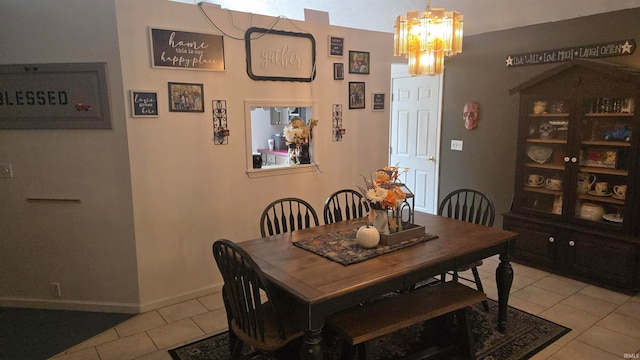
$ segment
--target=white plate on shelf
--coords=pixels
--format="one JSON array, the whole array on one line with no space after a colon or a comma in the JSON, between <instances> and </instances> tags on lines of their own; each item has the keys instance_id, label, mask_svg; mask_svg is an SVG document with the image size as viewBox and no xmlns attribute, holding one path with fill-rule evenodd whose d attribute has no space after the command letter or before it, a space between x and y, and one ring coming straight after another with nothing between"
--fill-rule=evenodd
<instances>
[{"instance_id":1,"label":"white plate on shelf","mask_svg":"<svg viewBox=\"0 0 640 360\"><path fill-rule=\"evenodd\" d=\"M623 197L616 195L618 194L613 193L612 196L614 198L620 200L626 200L626 197L623 196Z\"/></svg>"},{"instance_id":2,"label":"white plate on shelf","mask_svg":"<svg viewBox=\"0 0 640 360\"><path fill-rule=\"evenodd\" d=\"M605 194L598 193L593 190L589 191L588 192L589 196L590 195L602 197L607 197L612 195L612 192L609 192Z\"/></svg>"},{"instance_id":3,"label":"white plate on shelf","mask_svg":"<svg viewBox=\"0 0 640 360\"><path fill-rule=\"evenodd\" d=\"M604 214L603 217L604 219L612 222L621 223L623 222L623 218L617 214L616 214L610 213L612 214Z\"/></svg>"},{"instance_id":4,"label":"white plate on shelf","mask_svg":"<svg viewBox=\"0 0 640 360\"><path fill-rule=\"evenodd\" d=\"M536 185L524 184L525 187L536 188L540 188L545 186L544 182L543 184Z\"/></svg>"}]
</instances>

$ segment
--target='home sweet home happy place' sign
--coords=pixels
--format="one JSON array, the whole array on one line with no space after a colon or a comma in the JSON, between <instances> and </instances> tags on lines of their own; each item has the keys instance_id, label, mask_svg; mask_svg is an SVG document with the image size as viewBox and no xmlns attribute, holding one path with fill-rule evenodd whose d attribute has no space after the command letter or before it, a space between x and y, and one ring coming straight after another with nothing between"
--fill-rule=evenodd
<instances>
[{"instance_id":1,"label":"'home sweet home happy place' sign","mask_svg":"<svg viewBox=\"0 0 640 360\"><path fill-rule=\"evenodd\" d=\"M182 31L150 28L150 32L152 52L152 66L156 68L164 68L198 70L217 71L225 70L223 38L221 35L206 34Z\"/></svg>"}]
</instances>

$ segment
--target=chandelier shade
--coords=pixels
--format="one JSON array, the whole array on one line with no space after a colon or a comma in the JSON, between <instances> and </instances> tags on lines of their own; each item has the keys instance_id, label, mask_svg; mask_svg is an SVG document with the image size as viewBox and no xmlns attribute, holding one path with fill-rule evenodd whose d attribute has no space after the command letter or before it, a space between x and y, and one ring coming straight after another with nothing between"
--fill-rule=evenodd
<instances>
[{"instance_id":1,"label":"chandelier shade","mask_svg":"<svg viewBox=\"0 0 640 360\"><path fill-rule=\"evenodd\" d=\"M394 56L405 56L408 60L409 74L413 76L428 75L433 76L442 74L444 69L444 56L451 56L462 52L463 23L463 17L458 11L447 11L442 8L431 8L429 0L426 11L413 10L397 17L394 27Z\"/></svg>"}]
</instances>

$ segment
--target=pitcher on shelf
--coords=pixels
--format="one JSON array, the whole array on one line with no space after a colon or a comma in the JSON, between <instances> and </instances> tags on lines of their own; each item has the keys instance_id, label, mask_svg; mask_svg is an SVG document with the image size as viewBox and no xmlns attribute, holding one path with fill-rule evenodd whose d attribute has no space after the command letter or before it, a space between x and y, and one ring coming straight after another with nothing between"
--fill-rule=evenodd
<instances>
[{"instance_id":1,"label":"pitcher on shelf","mask_svg":"<svg viewBox=\"0 0 640 360\"><path fill-rule=\"evenodd\" d=\"M592 186L595 184L596 180L596 176L592 174L586 173L580 173L577 186L577 191L578 195L583 195L587 193L591 190Z\"/></svg>"}]
</instances>

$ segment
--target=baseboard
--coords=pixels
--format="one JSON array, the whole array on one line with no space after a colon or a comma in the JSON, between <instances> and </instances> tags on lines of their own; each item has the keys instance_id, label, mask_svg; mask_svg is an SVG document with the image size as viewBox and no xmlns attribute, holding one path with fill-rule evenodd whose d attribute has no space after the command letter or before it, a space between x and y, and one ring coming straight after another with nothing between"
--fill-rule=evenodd
<instances>
[{"instance_id":1,"label":"baseboard","mask_svg":"<svg viewBox=\"0 0 640 360\"><path fill-rule=\"evenodd\" d=\"M185 293L161 299L151 301L140 305L140 313L142 313L150 311L167 306L204 296L218 292L221 292L222 288L222 283L217 285L204 287L202 288Z\"/></svg>"},{"instance_id":2,"label":"baseboard","mask_svg":"<svg viewBox=\"0 0 640 360\"><path fill-rule=\"evenodd\" d=\"M220 292L222 288L222 284L209 286L185 293L161 299L148 302L144 304L129 303L107 302L79 301L75 300L22 298L18 297L0 297L0 307L6 307L27 308L57 310L82 311L133 314L137 314L146 312L185 301L212 294L216 292Z\"/></svg>"},{"instance_id":3,"label":"baseboard","mask_svg":"<svg viewBox=\"0 0 640 360\"><path fill-rule=\"evenodd\" d=\"M6 297L0 297L0 306L5 307L27 308L40 309L77 311L102 312L132 314L139 314L139 304L129 303L99 302L64 300L58 300L40 299L28 298Z\"/></svg>"}]
</instances>

